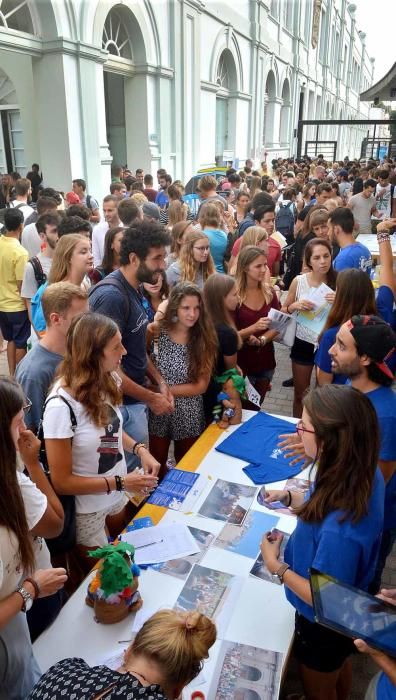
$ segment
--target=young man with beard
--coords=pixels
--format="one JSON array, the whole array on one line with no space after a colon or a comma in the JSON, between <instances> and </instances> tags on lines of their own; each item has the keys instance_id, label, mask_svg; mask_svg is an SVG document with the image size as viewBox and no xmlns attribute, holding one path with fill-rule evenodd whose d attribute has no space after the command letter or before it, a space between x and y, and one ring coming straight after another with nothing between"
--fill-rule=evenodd
<instances>
[{"instance_id":1,"label":"young man with beard","mask_svg":"<svg viewBox=\"0 0 396 700\"><path fill-rule=\"evenodd\" d=\"M58 214L47 213L40 216L36 223L37 231L41 241L42 249L37 255L30 258L25 268L21 291L21 297L24 299L29 316L31 322L31 301L38 289L48 278L55 250L58 240L58 225L60 221Z\"/></svg>"},{"instance_id":2,"label":"young man with beard","mask_svg":"<svg viewBox=\"0 0 396 700\"><path fill-rule=\"evenodd\" d=\"M139 442L148 442L147 406L157 415L173 412L174 404L172 394L158 371L148 356L146 348L146 331L148 320L142 301L140 286L143 282L156 283L159 275L165 268L165 246L170 244L170 238L161 225L145 221L137 220L124 232L120 254L120 268L111 273L90 291L90 310L109 316L118 323L122 336L122 342L127 352L123 360L119 373L122 380L124 399L121 409L125 432ZM131 471L141 464L136 454L126 453L128 471ZM145 387L147 375L155 389Z\"/></svg>"},{"instance_id":3,"label":"young man with beard","mask_svg":"<svg viewBox=\"0 0 396 700\"><path fill-rule=\"evenodd\" d=\"M392 387L394 377L385 360L395 351L396 337L390 326L378 316L354 316L340 327L334 345L328 350L332 359L331 367L333 373L343 374L349 378L352 386L365 394L372 403L378 418L381 439L378 465L381 469L386 483L384 528L375 577L370 587L371 593L377 593L380 586L382 572L396 537L396 394Z\"/></svg>"}]
</instances>

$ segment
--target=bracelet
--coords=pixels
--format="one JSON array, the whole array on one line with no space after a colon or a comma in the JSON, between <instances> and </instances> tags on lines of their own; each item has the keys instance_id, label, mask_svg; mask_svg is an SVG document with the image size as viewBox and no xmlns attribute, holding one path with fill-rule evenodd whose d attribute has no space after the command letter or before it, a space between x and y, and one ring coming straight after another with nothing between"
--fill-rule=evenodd
<instances>
[{"instance_id":1,"label":"bracelet","mask_svg":"<svg viewBox=\"0 0 396 700\"><path fill-rule=\"evenodd\" d=\"M115 476L116 491L124 491L125 489L125 484L124 479L122 476L116 475Z\"/></svg>"},{"instance_id":2,"label":"bracelet","mask_svg":"<svg viewBox=\"0 0 396 700\"><path fill-rule=\"evenodd\" d=\"M389 232L377 232L377 242L380 244L384 242L390 241L390 236Z\"/></svg>"},{"instance_id":3,"label":"bracelet","mask_svg":"<svg viewBox=\"0 0 396 700\"><path fill-rule=\"evenodd\" d=\"M267 339L265 335L261 335L263 336L260 336L260 342L262 346L265 346L267 342Z\"/></svg>"},{"instance_id":4,"label":"bracelet","mask_svg":"<svg viewBox=\"0 0 396 700\"><path fill-rule=\"evenodd\" d=\"M141 442L136 442L132 450L132 453L137 456L138 454L138 450L143 447L146 449L147 449L145 443Z\"/></svg>"},{"instance_id":5,"label":"bracelet","mask_svg":"<svg viewBox=\"0 0 396 700\"><path fill-rule=\"evenodd\" d=\"M292 499L292 495L290 490L287 490L287 492L289 495L289 500L286 506L287 507L289 508L291 505Z\"/></svg>"},{"instance_id":6,"label":"bracelet","mask_svg":"<svg viewBox=\"0 0 396 700\"><path fill-rule=\"evenodd\" d=\"M40 588L36 581L31 577L27 577L26 576L25 581L28 581L33 586L35 593L35 599L39 598L40 594Z\"/></svg>"},{"instance_id":7,"label":"bracelet","mask_svg":"<svg viewBox=\"0 0 396 700\"><path fill-rule=\"evenodd\" d=\"M106 492L108 496L111 492L111 490L108 479L105 477L103 477L106 483L107 487L107 492Z\"/></svg>"}]
</instances>

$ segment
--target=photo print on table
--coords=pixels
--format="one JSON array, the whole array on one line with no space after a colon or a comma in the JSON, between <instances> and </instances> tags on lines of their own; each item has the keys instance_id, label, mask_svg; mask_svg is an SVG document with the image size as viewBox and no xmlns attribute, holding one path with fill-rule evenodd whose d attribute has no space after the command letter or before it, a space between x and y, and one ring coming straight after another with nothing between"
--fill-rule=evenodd
<instances>
[{"instance_id":1,"label":"photo print on table","mask_svg":"<svg viewBox=\"0 0 396 700\"><path fill-rule=\"evenodd\" d=\"M278 696L280 684L283 655L279 652L262 649L247 645L224 641L221 647L210 689L209 697L214 700L272 700Z\"/></svg>"},{"instance_id":2,"label":"photo print on table","mask_svg":"<svg viewBox=\"0 0 396 700\"><path fill-rule=\"evenodd\" d=\"M187 526L201 551L196 554L194 554L187 557L171 560L160 564L153 565L151 568L156 571L173 576L181 580L186 580L194 565L199 563L215 538L215 535L209 532L191 526Z\"/></svg>"},{"instance_id":3,"label":"photo print on table","mask_svg":"<svg viewBox=\"0 0 396 700\"><path fill-rule=\"evenodd\" d=\"M242 524L251 505L257 490L256 487L249 486L227 481L218 478L208 496L199 509L198 514L205 517L226 522L237 525Z\"/></svg>"},{"instance_id":4,"label":"photo print on table","mask_svg":"<svg viewBox=\"0 0 396 700\"><path fill-rule=\"evenodd\" d=\"M227 523L223 528L217 537L214 546L239 554L252 559L256 558L260 550L260 544L264 533L276 527L278 521L278 517L257 511L250 510L241 526L231 524Z\"/></svg>"},{"instance_id":5,"label":"photo print on table","mask_svg":"<svg viewBox=\"0 0 396 700\"><path fill-rule=\"evenodd\" d=\"M298 492L305 493L309 490L310 484L308 480L295 477L291 477L285 482L284 490L288 490L292 492ZM265 494L268 487L264 486L259 491L257 495L257 502L262 506L276 511L277 515L287 515L294 516L293 511L288 508L281 506L273 506L265 502Z\"/></svg>"},{"instance_id":6,"label":"photo print on table","mask_svg":"<svg viewBox=\"0 0 396 700\"><path fill-rule=\"evenodd\" d=\"M228 601L231 597L231 590L235 579L239 578L232 575L199 565L195 565L193 568L178 597L175 604L174 609L184 611L191 611L196 610L217 621L219 616L226 606Z\"/></svg>"},{"instance_id":7,"label":"photo print on table","mask_svg":"<svg viewBox=\"0 0 396 700\"><path fill-rule=\"evenodd\" d=\"M280 585L279 581L274 581L272 576L270 572L266 566L260 553L255 562L251 570L250 569L250 574L256 578L278 584ZM290 533L287 533L283 531L278 531L283 535L283 539L281 544L279 560L279 567L284 561L284 552L288 541L290 537Z\"/></svg>"}]
</instances>

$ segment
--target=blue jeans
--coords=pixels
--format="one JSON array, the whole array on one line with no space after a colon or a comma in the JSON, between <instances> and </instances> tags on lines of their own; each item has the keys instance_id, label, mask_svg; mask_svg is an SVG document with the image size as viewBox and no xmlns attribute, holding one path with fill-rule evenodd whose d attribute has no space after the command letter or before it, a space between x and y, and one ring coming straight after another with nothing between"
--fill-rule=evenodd
<instances>
[{"instance_id":1,"label":"blue jeans","mask_svg":"<svg viewBox=\"0 0 396 700\"><path fill-rule=\"evenodd\" d=\"M146 405L142 403L135 403L135 404L121 405L120 409L123 419L123 430L132 438L138 442L143 442L148 445L149 436L148 433L148 414ZM128 474L131 472L137 467L141 466L140 459L136 456L129 452L125 451L125 456Z\"/></svg>"}]
</instances>

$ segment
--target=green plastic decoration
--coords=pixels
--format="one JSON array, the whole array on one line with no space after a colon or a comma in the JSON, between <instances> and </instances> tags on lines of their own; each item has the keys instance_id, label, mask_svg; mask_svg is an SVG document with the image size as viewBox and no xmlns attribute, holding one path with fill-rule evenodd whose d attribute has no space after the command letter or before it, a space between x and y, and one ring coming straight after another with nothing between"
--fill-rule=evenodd
<instances>
[{"instance_id":1,"label":"green plastic decoration","mask_svg":"<svg viewBox=\"0 0 396 700\"><path fill-rule=\"evenodd\" d=\"M121 542L116 545L110 544L89 552L89 556L103 559L100 565L100 586L106 598L114 594L122 592L126 588L133 584L133 576L130 569L130 565L125 556L126 553L133 557L135 551L133 546L128 543Z\"/></svg>"},{"instance_id":2,"label":"green plastic decoration","mask_svg":"<svg viewBox=\"0 0 396 700\"><path fill-rule=\"evenodd\" d=\"M221 376L216 376L215 379L217 383L224 385L228 380L232 380L233 385L243 399L246 397L245 382L245 378L239 374L235 368L225 371Z\"/></svg>"}]
</instances>

